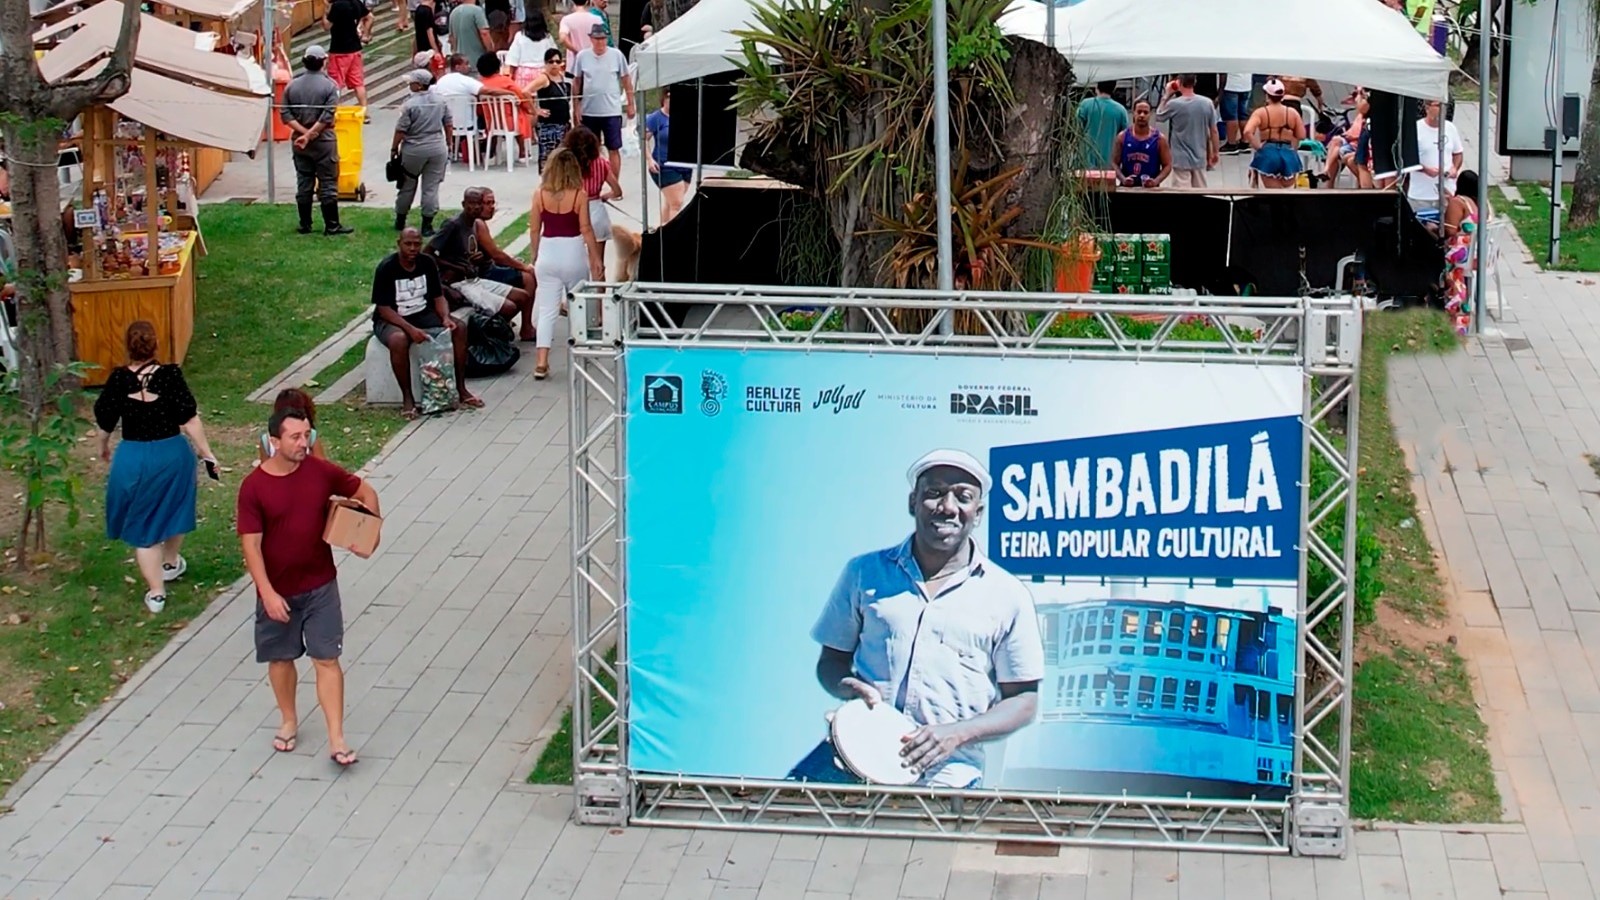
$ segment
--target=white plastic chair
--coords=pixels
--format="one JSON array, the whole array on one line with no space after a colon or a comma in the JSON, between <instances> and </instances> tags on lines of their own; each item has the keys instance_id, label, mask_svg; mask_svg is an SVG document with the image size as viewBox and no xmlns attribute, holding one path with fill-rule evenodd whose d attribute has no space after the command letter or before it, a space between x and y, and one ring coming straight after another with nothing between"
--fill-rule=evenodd
<instances>
[{"instance_id":1,"label":"white plastic chair","mask_svg":"<svg viewBox=\"0 0 1600 900\"><path fill-rule=\"evenodd\" d=\"M503 140L503 151L508 173L513 170L519 155L520 134L518 129L519 113L517 102L513 99L496 96L483 101L487 128L486 157L492 156L496 138Z\"/></svg>"},{"instance_id":2,"label":"white plastic chair","mask_svg":"<svg viewBox=\"0 0 1600 900\"><path fill-rule=\"evenodd\" d=\"M474 171L477 160L477 142L482 132L479 129L474 98L468 95L451 94L444 97L450 113L455 141L465 141L466 148L465 153L469 171ZM455 155L455 147L451 146L451 154Z\"/></svg>"}]
</instances>

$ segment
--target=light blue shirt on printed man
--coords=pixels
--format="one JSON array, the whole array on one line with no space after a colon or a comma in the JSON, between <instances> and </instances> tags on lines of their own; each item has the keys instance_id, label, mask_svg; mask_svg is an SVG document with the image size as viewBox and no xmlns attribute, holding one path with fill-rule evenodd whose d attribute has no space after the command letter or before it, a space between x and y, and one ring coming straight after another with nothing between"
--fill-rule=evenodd
<instances>
[{"instance_id":1,"label":"light blue shirt on printed man","mask_svg":"<svg viewBox=\"0 0 1600 900\"><path fill-rule=\"evenodd\" d=\"M853 654L854 673L921 726L965 721L987 712L1000 700L999 683L1034 682L1044 679L1045 658L1031 594L1024 584L984 556L976 541L971 541L971 562L930 598L923 593L926 580L912 551L914 536L896 546L858 556L847 563L812 631L812 638L825 647ZM919 783L942 787L968 787L982 777L984 755L981 742L959 747L946 762L922 775Z\"/></svg>"}]
</instances>

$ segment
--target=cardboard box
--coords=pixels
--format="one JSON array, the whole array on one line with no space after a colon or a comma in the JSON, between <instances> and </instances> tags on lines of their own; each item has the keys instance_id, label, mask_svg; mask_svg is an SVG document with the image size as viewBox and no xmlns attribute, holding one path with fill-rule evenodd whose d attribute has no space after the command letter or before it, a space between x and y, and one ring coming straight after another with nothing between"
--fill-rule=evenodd
<instances>
[{"instance_id":1,"label":"cardboard box","mask_svg":"<svg viewBox=\"0 0 1600 900\"><path fill-rule=\"evenodd\" d=\"M327 520L323 536L324 541L333 547L342 548L362 558L369 558L377 548L380 537L382 519L354 500L334 497L330 499Z\"/></svg>"}]
</instances>

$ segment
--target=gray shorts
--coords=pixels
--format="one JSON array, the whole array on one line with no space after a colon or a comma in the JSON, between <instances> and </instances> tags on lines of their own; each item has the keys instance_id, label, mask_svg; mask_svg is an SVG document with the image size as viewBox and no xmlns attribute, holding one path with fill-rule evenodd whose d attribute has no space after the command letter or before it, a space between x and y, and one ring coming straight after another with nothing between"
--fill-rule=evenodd
<instances>
[{"instance_id":1,"label":"gray shorts","mask_svg":"<svg viewBox=\"0 0 1600 900\"><path fill-rule=\"evenodd\" d=\"M338 659L342 650L343 625L341 603L337 578L324 585L303 593L286 597L290 615L288 623L279 622L268 617L258 597L254 631L257 662L294 661L307 654L316 661Z\"/></svg>"}]
</instances>

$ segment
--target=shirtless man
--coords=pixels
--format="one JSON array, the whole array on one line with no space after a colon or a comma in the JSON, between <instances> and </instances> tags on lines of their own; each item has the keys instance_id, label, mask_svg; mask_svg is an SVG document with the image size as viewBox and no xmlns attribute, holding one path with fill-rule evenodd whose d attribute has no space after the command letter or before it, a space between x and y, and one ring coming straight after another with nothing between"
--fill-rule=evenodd
<instances>
[{"instance_id":1,"label":"shirtless man","mask_svg":"<svg viewBox=\"0 0 1600 900\"><path fill-rule=\"evenodd\" d=\"M1262 185L1268 188L1289 188L1302 167L1297 147L1306 136L1306 127L1298 112L1282 104L1285 90L1282 82L1275 78L1267 81L1264 87L1267 103L1252 113L1244 128L1244 134L1255 152L1251 167L1261 178Z\"/></svg>"}]
</instances>

